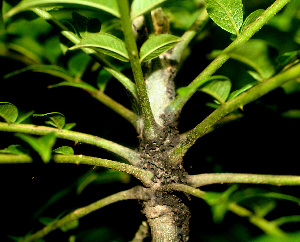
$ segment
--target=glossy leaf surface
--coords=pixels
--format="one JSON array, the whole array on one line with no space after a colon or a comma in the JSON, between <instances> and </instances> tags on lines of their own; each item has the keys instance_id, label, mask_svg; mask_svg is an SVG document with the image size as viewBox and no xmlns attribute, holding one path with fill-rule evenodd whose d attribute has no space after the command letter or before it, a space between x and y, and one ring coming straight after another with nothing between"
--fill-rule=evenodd
<instances>
[{"instance_id":1,"label":"glossy leaf surface","mask_svg":"<svg viewBox=\"0 0 300 242\"><path fill-rule=\"evenodd\" d=\"M150 60L155 58L174 47L180 40L180 38L176 36L167 34L160 34L162 35L158 35L150 37L141 47L140 52L140 61L143 62Z\"/></svg>"},{"instance_id":2,"label":"glossy leaf surface","mask_svg":"<svg viewBox=\"0 0 300 242\"><path fill-rule=\"evenodd\" d=\"M40 114L35 114L34 117L43 117L47 119L46 123L51 125L59 129L63 129L63 128L65 124L65 119L64 115L58 112L50 112L52 113Z\"/></svg>"},{"instance_id":3,"label":"glossy leaf surface","mask_svg":"<svg viewBox=\"0 0 300 242\"><path fill-rule=\"evenodd\" d=\"M243 7L242 0L205 0L205 5L208 13L211 19L219 26L223 29L233 34L239 35L239 30L242 25L243 21Z\"/></svg>"},{"instance_id":4,"label":"glossy leaf surface","mask_svg":"<svg viewBox=\"0 0 300 242\"><path fill-rule=\"evenodd\" d=\"M92 48L102 53L113 57L122 61L127 62L129 61L129 58L127 50L124 42L120 39L110 34L104 33L95 33L93 34L88 34L84 36L81 40L80 44L72 47L69 49L72 50L82 48Z\"/></svg>"}]
</instances>

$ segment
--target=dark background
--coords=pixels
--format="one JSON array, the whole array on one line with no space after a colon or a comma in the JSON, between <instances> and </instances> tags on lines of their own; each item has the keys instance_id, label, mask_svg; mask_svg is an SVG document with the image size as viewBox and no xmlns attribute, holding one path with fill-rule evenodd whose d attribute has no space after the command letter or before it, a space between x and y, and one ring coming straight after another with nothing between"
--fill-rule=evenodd
<instances>
[{"instance_id":1,"label":"dark background","mask_svg":"<svg viewBox=\"0 0 300 242\"><path fill-rule=\"evenodd\" d=\"M300 109L299 92L288 95L280 88L243 108L243 118L226 125L203 137L190 149L185 158L185 169L191 174L215 172L242 172L247 173L299 175L299 138L300 132L299 119L282 118L282 113L291 109ZM0 241L9 241L8 235L22 236L29 232L41 229L42 225L36 216L55 218L63 212L68 212L119 191L127 189L139 183L133 179L128 183L117 182L100 184L90 184L80 195L76 195L76 186L79 177L91 171L90 167L84 166L57 164L44 164L33 151L34 164L10 165L0 165L0 220L1 224ZM73 130L93 134L133 148L138 146L137 134L131 125L104 106L79 89L64 87L50 89L46 86L59 82L57 79L46 74L27 72L7 79L0 79L0 101L14 103L20 110L27 111L33 110L37 113L60 112L64 114L68 123L73 122L78 123ZM74 230L63 233L58 230L45 237L46 241L60 240L65 242L71 234L76 234L78 241L129 241L134 235L144 217L140 212L141 205L134 201L126 201L109 206L80 219L80 226ZM191 241L245 241L262 234L260 230L252 225L244 218L228 213L223 223L217 225L212 221L210 207L200 199L192 198L188 201L192 213L191 222ZM191 55L181 68L176 79L177 87L187 85L210 62L205 57L214 48L224 48L230 41L230 35L221 30L214 30L205 41L192 43ZM180 119L179 130L184 132L192 128L213 110L205 105L211 102L211 98L204 93L196 93L184 108ZM267 25L255 38L270 38L280 54L300 47L294 43L281 45L289 40L288 33L283 33ZM73 147L76 154L82 154L114 159L109 153L84 144L75 144L69 141L58 140L55 146L68 145ZM239 80L246 67L233 61L229 61L216 73L229 75L233 83L233 88L239 88ZM277 208L266 217L271 220L277 217L298 214L300 210L297 204L285 201L277 200ZM125 105L131 107L128 96L118 82L113 80L108 83L106 93ZM12 71L24 67L23 63L0 56L0 77ZM250 187L262 188L269 191L280 192L299 197L299 187L254 186ZM0 132L0 150L11 144L24 144L12 134ZM67 190L66 195L44 210L39 210L59 191ZM202 188L208 191L224 191L230 186L224 185L215 185ZM291 232L299 230L299 223L282 227ZM107 171L99 168L95 171L99 173ZM239 185L240 190L250 186ZM37 123L42 121L33 119ZM124 72L130 76L129 71ZM36 211L42 211L39 215Z\"/></svg>"}]
</instances>

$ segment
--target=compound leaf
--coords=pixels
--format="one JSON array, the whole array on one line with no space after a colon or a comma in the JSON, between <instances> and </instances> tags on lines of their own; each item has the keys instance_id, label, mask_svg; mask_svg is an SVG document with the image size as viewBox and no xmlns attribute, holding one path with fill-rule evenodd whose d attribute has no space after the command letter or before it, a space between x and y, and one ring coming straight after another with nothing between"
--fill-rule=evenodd
<instances>
[{"instance_id":1,"label":"compound leaf","mask_svg":"<svg viewBox=\"0 0 300 242\"><path fill-rule=\"evenodd\" d=\"M205 3L207 11L211 19L219 26L223 29L233 34L237 35L239 34L239 30L242 25L243 21L243 7L242 0L205 0Z\"/></svg>"},{"instance_id":2,"label":"compound leaf","mask_svg":"<svg viewBox=\"0 0 300 242\"><path fill-rule=\"evenodd\" d=\"M8 123L13 123L17 120L18 116L18 110L16 106L8 102L0 102L0 117L1 117Z\"/></svg>"},{"instance_id":3,"label":"compound leaf","mask_svg":"<svg viewBox=\"0 0 300 242\"><path fill-rule=\"evenodd\" d=\"M84 36L79 44L72 47L69 49L72 50L82 48L92 48L102 53L113 57L122 61L127 62L129 61L129 58L127 50L124 42L120 39L110 34L104 33L92 33Z\"/></svg>"},{"instance_id":4,"label":"compound leaf","mask_svg":"<svg viewBox=\"0 0 300 242\"><path fill-rule=\"evenodd\" d=\"M143 62L150 60L157 57L175 46L180 40L180 38L176 36L168 34L162 34L160 35L152 36L141 46L140 51L140 61Z\"/></svg>"}]
</instances>

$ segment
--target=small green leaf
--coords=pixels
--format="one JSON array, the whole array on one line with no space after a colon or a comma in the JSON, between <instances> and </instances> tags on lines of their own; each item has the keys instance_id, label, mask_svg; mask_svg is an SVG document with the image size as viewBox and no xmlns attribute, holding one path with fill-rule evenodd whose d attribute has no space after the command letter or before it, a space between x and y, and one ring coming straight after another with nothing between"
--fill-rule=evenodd
<instances>
[{"instance_id":1,"label":"small green leaf","mask_svg":"<svg viewBox=\"0 0 300 242\"><path fill-rule=\"evenodd\" d=\"M266 10L260 9L253 11L248 17L247 17L243 23L243 24L240 31L241 33L247 29L253 22L255 22L256 19L261 16L261 14Z\"/></svg>"},{"instance_id":2,"label":"small green leaf","mask_svg":"<svg viewBox=\"0 0 300 242\"><path fill-rule=\"evenodd\" d=\"M150 60L157 57L175 46L181 39L179 37L172 35L166 34L162 34L160 35L152 36L141 46L140 51L140 61L143 62Z\"/></svg>"},{"instance_id":3,"label":"small green leaf","mask_svg":"<svg viewBox=\"0 0 300 242\"><path fill-rule=\"evenodd\" d=\"M52 151L55 153L66 155L74 155L74 151L72 147L67 146L64 146L60 147Z\"/></svg>"},{"instance_id":4,"label":"small green leaf","mask_svg":"<svg viewBox=\"0 0 300 242\"><path fill-rule=\"evenodd\" d=\"M72 50L82 48L92 48L102 53L113 57L122 61L127 62L129 61L129 58L127 50L124 42L120 39L110 34L106 33L91 33L93 34L88 34L84 36L79 44L72 47L69 49Z\"/></svg>"},{"instance_id":5,"label":"small green leaf","mask_svg":"<svg viewBox=\"0 0 300 242\"><path fill-rule=\"evenodd\" d=\"M239 34L239 30L242 25L243 21L243 7L242 0L205 0L205 5L208 13L211 19L219 26L223 29L233 34L237 35Z\"/></svg>"},{"instance_id":6,"label":"small green leaf","mask_svg":"<svg viewBox=\"0 0 300 242\"><path fill-rule=\"evenodd\" d=\"M255 39L251 40L246 43L239 46L228 53L230 57L243 63L249 66L255 70L260 76L262 80L268 79L269 78L275 73L275 69L270 56L270 52L269 47L266 41L260 40L258 39L254 40Z\"/></svg>"},{"instance_id":7,"label":"small green leaf","mask_svg":"<svg viewBox=\"0 0 300 242\"><path fill-rule=\"evenodd\" d=\"M42 159L44 163L49 163L49 160L50 162L52 152L52 148L56 141L56 137L55 133L53 133L37 138L28 135L22 134L16 134L17 137L21 139L27 143L39 154Z\"/></svg>"},{"instance_id":8,"label":"small green leaf","mask_svg":"<svg viewBox=\"0 0 300 242\"><path fill-rule=\"evenodd\" d=\"M71 82L63 81L65 82L60 82L60 83L48 86L50 88L58 87L63 86L69 86L79 88L81 89L90 91L95 92L98 90L91 85L87 83L83 82Z\"/></svg>"},{"instance_id":9,"label":"small green leaf","mask_svg":"<svg viewBox=\"0 0 300 242\"><path fill-rule=\"evenodd\" d=\"M23 112L25 113L20 112L16 121L17 124L19 124L23 122L34 114L34 111L29 111L31 112L25 112L27 113Z\"/></svg>"},{"instance_id":10,"label":"small green leaf","mask_svg":"<svg viewBox=\"0 0 300 242\"><path fill-rule=\"evenodd\" d=\"M58 112L50 112L52 113L40 114L34 114L34 117L43 117L47 119L46 123L51 125L59 129L63 129L63 128L65 124L65 119L64 115Z\"/></svg>"},{"instance_id":11,"label":"small green leaf","mask_svg":"<svg viewBox=\"0 0 300 242\"><path fill-rule=\"evenodd\" d=\"M220 103L223 104L227 99L229 95L231 87L231 82L228 77L222 76L212 76L211 79L210 77L208 82L207 82L198 89L198 90L206 93L210 95L214 98Z\"/></svg>"},{"instance_id":12,"label":"small green leaf","mask_svg":"<svg viewBox=\"0 0 300 242\"><path fill-rule=\"evenodd\" d=\"M72 220L69 222L60 227L61 231L66 232L69 230L71 230L77 228L79 225L79 221L77 218L76 220Z\"/></svg>"},{"instance_id":13,"label":"small green leaf","mask_svg":"<svg viewBox=\"0 0 300 242\"><path fill-rule=\"evenodd\" d=\"M183 97L191 90L191 88L187 86L183 87L181 87L176 90L177 94Z\"/></svg>"},{"instance_id":14,"label":"small green leaf","mask_svg":"<svg viewBox=\"0 0 300 242\"><path fill-rule=\"evenodd\" d=\"M0 102L0 117L1 117L8 123L13 123L17 120L18 116L18 110L16 106L8 102Z\"/></svg>"},{"instance_id":15,"label":"small green leaf","mask_svg":"<svg viewBox=\"0 0 300 242\"><path fill-rule=\"evenodd\" d=\"M0 150L0 153L13 154L19 155L22 154L29 154L29 151L21 146L22 145L11 145L5 149Z\"/></svg>"},{"instance_id":16,"label":"small green leaf","mask_svg":"<svg viewBox=\"0 0 300 242\"><path fill-rule=\"evenodd\" d=\"M66 125L65 123L64 130L70 130L77 125L75 124L77 123L67 123Z\"/></svg>"},{"instance_id":17,"label":"small green leaf","mask_svg":"<svg viewBox=\"0 0 300 242\"><path fill-rule=\"evenodd\" d=\"M211 207L211 208L213 215L213 220L217 223L218 223L222 222L226 213L228 209L229 199L232 193L236 191L237 190L237 186L232 186L224 192L220 193L216 192L207 192L205 195L204 199Z\"/></svg>"},{"instance_id":18,"label":"small green leaf","mask_svg":"<svg viewBox=\"0 0 300 242\"><path fill-rule=\"evenodd\" d=\"M257 84L259 82L253 82L251 83L250 83L239 89L231 93L230 94L228 98L228 101L238 96L249 89Z\"/></svg>"},{"instance_id":19,"label":"small green leaf","mask_svg":"<svg viewBox=\"0 0 300 242\"><path fill-rule=\"evenodd\" d=\"M139 16L142 15L151 10L158 7L161 4L167 0L134 0L131 7L132 15L132 19L134 19Z\"/></svg>"}]
</instances>

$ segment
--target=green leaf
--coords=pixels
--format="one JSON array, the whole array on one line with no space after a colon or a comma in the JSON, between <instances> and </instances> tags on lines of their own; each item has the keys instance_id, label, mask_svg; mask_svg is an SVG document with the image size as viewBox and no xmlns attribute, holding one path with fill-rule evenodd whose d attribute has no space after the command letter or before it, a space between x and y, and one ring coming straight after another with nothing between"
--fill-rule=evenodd
<instances>
[{"instance_id":1,"label":"green leaf","mask_svg":"<svg viewBox=\"0 0 300 242\"><path fill-rule=\"evenodd\" d=\"M172 35L166 34L162 34L160 35L152 36L141 46L140 51L140 61L143 62L150 60L157 57L175 46L181 39L179 37Z\"/></svg>"},{"instance_id":2,"label":"green leaf","mask_svg":"<svg viewBox=\"0 0 300 242\"><path fill-rule=\"evenodd\" d=\"M69 86L78 88L90 91L95 92L98 90L91 85L87 83L83 82L69 82L65 81L67 82L61 82L57 84L51 85L48 87L51 88L63 86Z\"/></svg>"},{"instance_id":3,"label":"green leaf","mask_svg":"<svg viewBox=\"0 0 300 242\"><path fill-rule=\"evenodd\" d=\"M34 114L34 117L43 117L47 119L46 123L51 125L59 129L63 129L63 128L65 124L65 119L64 115L58 112L50 112L52 113L40 114Z\"/></svg>"},{"instance_id":4,"label":"green leaf","mask_svg":"<svg viewBox=\"0 0 300 242\"><path fill-rule=\"evenodd\" d=\"M29 151L21 146L22 145L11 145L5 149L0 150L0 153L13 154L19 155L22 154L29 154Z\"/></svg>"},{"instance_id":5,"label":"green leaf","mask_svg":"<svg viewBox=\"0 0 300 242\"><path fill-rule=\"evenodd\" d=\"M66 125L65 123L64 130L70 130L77 125L75 124L77 123L67 123Z\"/></svg>"},{"instance_id":6,"label":"green leaf","mask_svg":"<svg viewBox=\"0 0 300 242\"><path fill-rule=\"evenodd\" d=\"M28 112L24 113L26 112L20 112L17 119L15 123L19 124L23 122L34 114L34 111L32 111Z\"/></svg>"},{"instance_id":7,"label":"green leaf","mask_svg":"<svg viewBox=\"0 0 300 242\"><path fill-rule=\"evenodd\" d=\"M230 93L229 98L228 96L228 101L238 96L249 89L259 83L256 81L248 84L247 84L241 88L240 89L233 91L235 92Z\"/></svg>"},{"instance_id":8,"label":"green leaf","mask_svg":"<svg viewBox=\"0 0 300 242\"><path fill-rule=\"evenodd\" d=\"M66 232L69 230L71 230L77 228L79 225L79 220L77 219L75 220L73 220L67 223L60 227L61 231Z\"/></svg>"},{"instance_id":9,"label":"green leaf","mask_svg":"<svg viewBox=\"0 0 300 242\"><path fill-rule=\"evenodd\" d=\"M229 202L229 198L233 192L234 192L237 190L237 186L232 186L224 192L220 193L216 192L207 192L205 195L204 199L211 207L213 215L213 218L216 223L218 223L222 222L227 211L228 206Z\"/></svg>"},{"instance_id":10,"label":"green leaf","mask_svg":"<svg viewBox=\"0 0 300 242\"><path fill-rule=\"evenodd\" d=\"M8 78L12 76L20 74L24 72L29 71L44 73L49 74L53 76L58 77L70 82L74 81L74 77L63 68L58 66L52 65L32 65L16 71L10 73L4 76L6 77L3 78Z\"/></svg>"},{"instance_id":11,"label":"green leaf","mask_svg":"<svg viewBox=\"0 0 300 242\"><path fill-rule=\"evenodd\" d=\"M208 13L211 19L219 26L223 29L233 34L237 35L239 34L239 30L242 25L243 21L243 7L242 0L205 0L205 5Z\"/></svg>"},{"instance_id":12,"label":"green leaf","mask_svg":"<svg viewBox=\"0 0 300 242\"><path fill-rule=\"evenodd\" d=\"M107 170L100 172L94 172L94 169L93 171L88 173L84 175L78 180L77 185L77 195L81 194L86 187L91 184L96 184L96 185L115 182L129 183L130 181L130 177L131 176L126 173L114 170Z\"/></svg>"},{"instance_id":13,"label":"green leaf","mask_svg":"<svg viewBox=\"0 0 300 242\"><path fill-rule=\"evenodd\" d=\"M33 137L28 135L22 134L16 134L17 137L21 139L27 143L39 154L42 159L44 163L49 163L49 162L51 158L52 148L56 141L56 137L55 133L52 133L45 136L38 138Z\"/></svg>"},{"instance_id":14,"label":"green leaf","mask_svg":"<svg viewBox=\"0 0 300 242\"><path fill-rule=\"evenodd\" d=\"M72 147L66 146L62 146L52 151L55 153L66 155L74 155L74 151Z\"/></svg>"},{"instance_id":15,"label":"green leaf","mask_svg":"<svg viewBox=\"0 0 300 242\"><path fill-rule=\"evenodd\" d=\"M117 0L61 0L23 0L17 5L8 12L5 14L4 19L10 18L11 17L23 11L29 10L33 8L57 7L61 7L75 9L73 8L85 9L99 12L104 11L109 13L117 17L121 17L120 16L118 8Z\"/></svg>"},{"instance_id":16,"label":"green leaf","mask_svg":"<svg viewBox=\"0 0 300 242\"><path fill-rule=\"evenodd\" d=\"M72 50L82 48L92 48L102 53L113 57L122 61L127 62L129 61L129 58L127 50L124 42L120 39L110 34L104 33L96 33L92 34L88 34L84 36L79 44L72 47L69 49Z\"/></svg>"},{"instance_id":17,"label":"green leaf","mask_svg":"<svg viewBox=\"0 0 300 242\"><path fill-rule=\"evenodd\" d=\"M247 17L243 23L240 31L241 33L247 29L257 18L261 16L261 14L266 10L262 9L258 9L253 12Z\"/></svg>"},{"instance_id":18,"label":"green leaf","mask_svg":"<svg viewBox=\"0 0 300 242\"><path fill-rule=\"evenodd\" d=\"M0 102L0 117L1 117L8 123L13 123L17 120L18 116L18 110L16 106L8 102Z\"/></svg>"},{"instance_id":19,"label":"green leaf","mask_svg":"<svg viewBox=\"0 0 300 242\"><path fill-rule=\"evenodd\" d=\"M228 77L222 76L212 76L211 79L210 77L208 82L207 82L198 89L199 91L204 92L210 95L218 101L219 103L224 104L228 97L230 92L231 86L231 82Z\"/></svg>"},{"instance_id":20,"label":"green leaf","mask_svg":"<svg viewBox=\"0 0 300 242\"><path fill-rule=\"evenodd\" d=\"M83 15L76 12L72 12L72 21L76 29L80 34L81 38L82 37L86 34L91 33L96 33L100 32L101 28L101 21L97 18L92 18L84 16Z\"/></svg>"},{"instance_id":21,"label":"green leaf","mask_svg":"<svg viewBox=\"0 0 300 242\"><path fill-rule=\"evenodd\" d=\"M149 11L157 7L161 4L167 0L134 0L131 7L132 14L132 19L134 19L139 16L144 14Z\"/></svg>"},{"instance_id":22,"label":"green leaf","mask_svg":"<svg viewBox=\"0 0 300 242\"><path fill-rule=\"evenodd\" d=\"M269 78L275 73L275 69L270 56L270 52L269 47L266 41L257 39L255 40L251 40L246 43L239 46L228 53L230 57L243 63L249 66L255 70L259 75L262 81Z\"/></svg>"}]
</instances>

